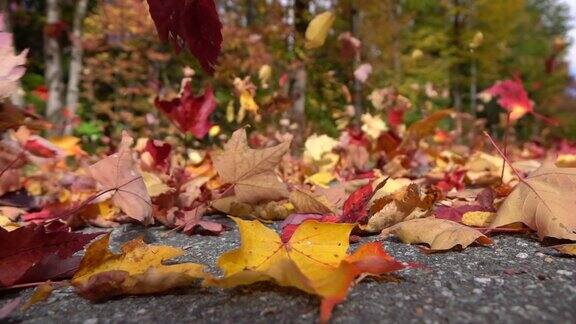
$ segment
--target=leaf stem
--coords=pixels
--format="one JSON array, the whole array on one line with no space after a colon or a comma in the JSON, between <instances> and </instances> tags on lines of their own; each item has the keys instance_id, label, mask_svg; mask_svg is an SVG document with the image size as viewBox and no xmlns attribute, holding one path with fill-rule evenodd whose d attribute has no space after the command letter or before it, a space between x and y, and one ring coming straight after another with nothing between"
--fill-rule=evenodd
<instances>
[{"instance_id":1,"label":"leaf stem","mask_svg":"<svg viewBox=\"0 0 576 324\"><path fill-rule=\"evenodd\" d=\"M504 160L505 163L507 163L521 182L526 182L524 178L525 177L521 175L517 169L513 167L511 163L506 156L501 150L490 135L485 131L483 131L484 135L488 137L489 140L494 147Z\"/></svg>"},{"instance_id":2,"label":"leaf stem","mask_svg":"<svg viewBox=\"0 0 576 324\"><path fill-rule=\"evenodd\" d=\"M506 116L506 123L504 131L504 145L503 154L504 158L502 164L501 179L502 184L503 180L505 171L506 160L505 159L507 156L508 139L510 126L511 113L509 111Z\"/></svg>"}]
</instances>

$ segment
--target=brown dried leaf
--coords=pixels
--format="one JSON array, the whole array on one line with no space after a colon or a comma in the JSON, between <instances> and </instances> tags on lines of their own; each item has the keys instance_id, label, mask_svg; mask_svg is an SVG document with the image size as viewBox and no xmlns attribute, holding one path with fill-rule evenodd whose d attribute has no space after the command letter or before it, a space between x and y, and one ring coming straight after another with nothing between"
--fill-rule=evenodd
<instances>
[{"instance_id":1,"label":"brown dried leaf","mask_svg":"<svg viewBox=\"0 0 576 324\"><path fill-rule=\"evenodd\" d=\"M493 242L487 237L477 230L449 220L430 218L416 219L403 222L383 231L381 235L393 234L400 238L405 243L424 243L430 246L429 252L437 252L449 250L458 246L465 248L475 242L482 245L489 245Z\"/></svg>"},{"instance_id":2,"label":"brown dried leaf","mask_svg":"<svg viewBox=\"0 0 576 324\"><path fill-rule=\"evenodd\" d=\"M495 219L491 226L493 228L504 226L516 223L522 223L536 231L541 240L547 237L562 239L576 240L576 218L574 214L576 207L576 168L559 168L552 164L545 164L519 183L509 196L505 200L498 211Z\"/></svg>"},{"instance_id":3,"label":"brown dried leaf","mask_svg":"<svg viewBox=\"0 0 576 324\"><path fill-rule=\"evenodd\" d=\"M290 201L294 206L295 211L298 213L327 214L337 214L336 208L333 205L325 196L302 189L294 189L290 195Z\"/></svg>"},{"instance_id":4,"label":"brown dried leaf","mask_svg":"<svg viewBox=\"0 0 576 324\"><path fill-rule=\"evenodd\" d=\"M280 181L274 171L275 168L281 160L282 156L288 151L290 145L290 141L284 142L276 146L262 149L253 149L248 146L247 138L245 129L239 129L233 133L231 138L224 146L224 152L218 156L214 158L214 165L222 179L226 182L234 185L235 194L239 201L247 203L257 203L265 201L271 201L286 198L288 194L285 184Z\"/></svg>"}]
</instances>

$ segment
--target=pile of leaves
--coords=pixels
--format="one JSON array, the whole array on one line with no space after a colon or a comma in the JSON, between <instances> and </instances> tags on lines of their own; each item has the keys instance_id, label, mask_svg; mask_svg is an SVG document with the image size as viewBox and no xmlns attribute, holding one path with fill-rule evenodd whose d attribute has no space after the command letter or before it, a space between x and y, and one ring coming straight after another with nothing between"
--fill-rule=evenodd
<instances>
[{"instance_id":1,"label":"pile of leaves","mask_svg":"<svg viewBox=\"0 0 576 324\"><path fill-rule=\"evenodd\" d=\"M417 266L398 262L384 250L381 242L392 234L407 244L419 244L425 254L493 244L490 234L532 232L540 239L575 241L576 146L565 143L546 149L535 144L503 151L488 134L481 137L480 146L459 146L454 135L441 131L439 124L454 117L452 110L436 111L408 127L399 123L388 126L380 118L365 114L363 127L348 127L337 140L326 135L312 135L305 141L302 159L288 154L291 145L290 136L268 136L242 128L235 131L223 146L194 149L151 138L134 139L125 131L120 142L103 156L86 154L75 136L43 138L41 130L50 126L32 113L24 112L4 102L0 117L0 288L9 289L41 285L25 307L47 298L52 289L71 284L79 295L95 302L115 296L161 293L201 281L203 285L228 288L267 280L321 297L320 321L328 321L334 307L344 301L350 288L367 276L376 276ZM183 263L168 265L164 262L183 254L183 250L168 246L148 245L138 238L123 245L121 254L110 252L108 229L126 223L163 227L193 235L218 235L230 229L211 215L230 215L242 236L240 248L221 254L217 264L224 275L214 276L203 264ZM172 42L179 50L185 43L207 71L211 71L219 46L219 37L194 34L191 30L219 29L212 1L174 2L173 11L160 11L160 2L148 0L161 37ZM179 97L170 100L156 99L156 107L183 132L202 139L211 131L210 116L217 104L210 88L197 96L188 82ZM329 13L313 19L306 37L309 48L321 46L334 17ZM512 122L533 109L522 94L519 101L501 100ZM519 92L517 80L490 88L489 95L508 96L507 90ZM196 6L207 7L207 18L197 16L200 26L187 26L186 12L198 13ZM575 243L555 246L560 252L574 255ZM378 235L373 242L351 247L362 236ZM14 309L17 301L0 310L0 319ZM104 227L101 232L86 234L85 227ZM279 233L264 224L281 221ZM9 77L6 85L0 84L6 90L15 81ZM23 63L14 58L14 70ZM201 47L207 40L211 47Z\"/></svg>"}]
</instances>

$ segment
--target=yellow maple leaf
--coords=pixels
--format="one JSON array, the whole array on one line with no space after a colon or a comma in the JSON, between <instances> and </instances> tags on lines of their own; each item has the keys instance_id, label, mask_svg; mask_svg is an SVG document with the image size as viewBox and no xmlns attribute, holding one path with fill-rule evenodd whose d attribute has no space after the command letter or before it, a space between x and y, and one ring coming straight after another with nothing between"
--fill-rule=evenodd
<instances>
[{"instance_id":1,"label":"yellow maple leaf","mask_svg":"<svg viewBox=\"0 0 576 324\"><path fill-rule=\"evenodd\" d=\"M182 255L184 251L178 248L167 246L154 246L145 244L141 238L130 241L122 245L122 254L115 254L108 250L110 233L109 233L89 246L78 270L71 281L77 292L82 296L91 300L99 300L119 295L131 294L133 295L159 293L178 287L188 286L198 279L210 277L205 271L203 265L192 263L186 263L170 265L164 265L163 261Z\"/></svg>"},{"instance_id":2,"label":"yellow maple leaf","mask_svg":"<svg viewBox=\"0 0 576 324\"><path fill-rule=\"evenodd\" d=\"M323 223L315 221L306 221L299 226L288 242L284 243L276 232L257 221L248 221L232 218L238 224L241 237L241 248L223 254L218 261L218 265L224 272L223 279L206 279L205 284L227 288L270 280L282 286L295 287L308 293L318 295L322 298L321 311L321 322L328 321L333 307L344 300L350 287L358 275L365 273L377 275L386 272L402 269L403 265L386 254L380 243L369 243L360 247L354 255L348 255L349 235L356 224L332 223Z\"/></svg>"}]
</instances>

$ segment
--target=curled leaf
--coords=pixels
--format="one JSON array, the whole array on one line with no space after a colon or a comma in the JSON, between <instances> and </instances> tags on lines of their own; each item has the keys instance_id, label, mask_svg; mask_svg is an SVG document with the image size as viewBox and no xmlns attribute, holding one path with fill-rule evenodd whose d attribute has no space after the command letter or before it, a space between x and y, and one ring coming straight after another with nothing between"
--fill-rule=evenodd
<instances>
[{"instance_id":1,"label":"curled leaf","mask_svg":"<svg viewBox=\"0 0 576 324\"><path fill-rule=\"evenodd\" d=\"M114 254L108 250L109 234L89 246L77 272L71 281L77 293L90 300L100 300L118 295L132 294L136 295L145 294L161 293L174 288L188 286L199 279L209 277L204 271L204 265L192 263L186 263L170 265L163 265L164 261L181 255L185 252L178 248L167 246L156 246L146 245L141 238L130 241L123 245L121 254Z\"/></svg>"}]
</instances>

